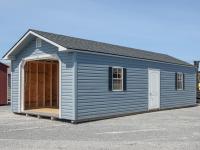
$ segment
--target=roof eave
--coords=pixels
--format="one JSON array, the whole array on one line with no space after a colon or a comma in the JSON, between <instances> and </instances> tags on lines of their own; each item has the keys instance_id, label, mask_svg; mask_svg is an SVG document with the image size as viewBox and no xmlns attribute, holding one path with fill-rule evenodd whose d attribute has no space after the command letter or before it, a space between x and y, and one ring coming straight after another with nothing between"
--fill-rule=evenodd
<instances>
[{"instance_id":1,"label":"roof eave","mask_svg":"<svg viewBox=\"0 0 200 150\"><path fill-rule=\"evenodd\" d=\"M33 35L53 45L57 47L58 49L58 51L66 51L67 49L67 48L60 45L56 43L55 42L48 39L30 30L28 31L27 31L17 43L3 56L3 59L8 60L13 60L14 58L14 56L12 56L12 53L17 49L19 45L23 43L23 42L28 36Z\"/></svg>"},{"instance_id":2,"label":"roof eave","mask_svg":"<svg viewBox=\"0 0 200 150\"><path fill-rule=\"evenodd\" d=\"M8 69L9 67L10 66L4 63L0 62L0 64L6 66Z\"/></svg>"},{"instance_id":3,"label":"roof eave","mask_svg":"<svg viewBox=\"0 0 200 150\"><path fill-rule=\"evenodd\" d=\"M188 63L184 64L176 63L161 61L149 59L142 58L136 57L127 56L123 55L112 54L99 52L94 52L86 50L76 49L72 48L68 48L68 50L66 51L71 52L76 52L87 53L99 55L103 55L115 57L129 58L132 59L142 60L154 62L158 62L168 64L183 66L187 67L191 67L195 68L194 67L192 64Z\"/></svg>"}]
</instances>

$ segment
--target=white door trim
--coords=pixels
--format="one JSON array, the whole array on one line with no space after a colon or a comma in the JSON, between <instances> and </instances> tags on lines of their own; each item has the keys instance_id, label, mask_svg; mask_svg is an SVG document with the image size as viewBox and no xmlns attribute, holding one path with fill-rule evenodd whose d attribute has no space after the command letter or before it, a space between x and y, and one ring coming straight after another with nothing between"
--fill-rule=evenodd
<instances>
[{"instance_id":1,"label":"white door trim","mask_svg":"<svg viewBox=\"0 0 200 150\"><path fill-rule=\"evenodd\" d=\"M159 69L155 69L149 68L148 71L148 110L156 109L160 109L160 70ZM158 98L158 107L156 108L150 108L150 86L149 82L150 84L150 80L149 76L151 71L154 71L158 72L159 76L158 80L159 80L158 84L159 83L158 87L159 85L159 90L158 93L159 91Z\"/></svg>"},{"instance_id":2,"label":"white door trim","mask_svg":"<svg viewBox=\"0 0 200 150\"><path fill-rule=\"evenodd\" d=\"M62 78L61 80L62 67L62 63L60 59L57 55L43 54L43 55L27 57L20 62L19 67L19 95L18 99L20 103L18 108L18 111L19 113L24 111L24 67L26 62L36 60L47 60L45 59L53 60L57 60L59 63L59 117L60 119L62 115L61 108L61 102L62 98L61 91L61 86L62 88L61 84Z\"/></svg>"}]
</instances>

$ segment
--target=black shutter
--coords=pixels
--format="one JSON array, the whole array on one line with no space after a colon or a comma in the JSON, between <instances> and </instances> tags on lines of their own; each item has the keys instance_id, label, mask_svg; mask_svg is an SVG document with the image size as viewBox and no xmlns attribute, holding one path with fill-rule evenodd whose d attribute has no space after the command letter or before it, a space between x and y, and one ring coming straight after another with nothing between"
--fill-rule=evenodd
<instances>
[{"instance_id":1,"label":"black shutter","mask_svg":"<svg viewBox=\"0 0 200 150\"><path fill-rule=\"evenodd\" d=\"M112 91L112 67L109 67L108 70L108 87L109 91Z\"/></svg>"},{"instance_id":2,"label":"black shutter","mask_svg":"<svg viewBox=\"0 0 200 150\"><path fill-rule=\"evenodd\" d=\"M126 91L127 89L127 73L126 68L123 68L123 91Z\"/></svg>"},{"instance_id":3,"label":"black shutter","mask_svg":"<svg viewBox=\"0 0 200 150\"><path fill-rule=\"evenodd\" d=\"M185 76L183 72L183 91L185 88Z\"/></svg>"},{"instance_id":4,"label":"black shutter","mask_svg":"<svg viewBox=\"0 0 200 150\"><path fill-rule=\"evenodd\" d=\"M175 73L175 90L177 90L177 73Z\"/></svg>"}]
</instances>

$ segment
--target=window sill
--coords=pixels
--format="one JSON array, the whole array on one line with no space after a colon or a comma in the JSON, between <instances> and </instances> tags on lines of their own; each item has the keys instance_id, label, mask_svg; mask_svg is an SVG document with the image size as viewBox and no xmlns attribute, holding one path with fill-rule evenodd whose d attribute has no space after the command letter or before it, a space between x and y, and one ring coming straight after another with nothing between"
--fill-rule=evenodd
<instances>
[{"instance_id":1,"label":"window sill","mask_svg":"<svg viewBox=\"0 0 200 150\"><path fill-rule=\"evenodd\" d=\"M112 92L123 92L125 90L112 90Z\"/></svg>"},{"instance_id":2,"label":"window sill","mask_svg":"<svg viewBox=\"0 0 200 150\"><path fill-rule=\"evenodd\" d=\"M176 91L184 91L184 89L176 89Z\"/></svg>"}]
</instances>

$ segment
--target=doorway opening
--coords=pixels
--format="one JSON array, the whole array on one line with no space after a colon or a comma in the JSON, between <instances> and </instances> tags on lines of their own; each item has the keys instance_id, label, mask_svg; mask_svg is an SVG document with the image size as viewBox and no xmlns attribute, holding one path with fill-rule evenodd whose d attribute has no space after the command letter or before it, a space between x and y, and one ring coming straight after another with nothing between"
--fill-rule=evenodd
<instances>
[{"instance_id":1,"label":"doorway opening","mask_svg":"<svg viewBox=\"0 0 200 150\"><path fill-rule=\"evenodd\" d=\"M50 115L58 116L59 114L59 62L55 60L36 60L32 61L29 61L25 63L24 70L24 111L26 112L39 114Z\"/></svg>"}]
</instances>

